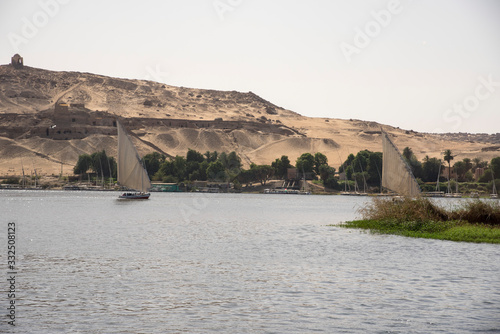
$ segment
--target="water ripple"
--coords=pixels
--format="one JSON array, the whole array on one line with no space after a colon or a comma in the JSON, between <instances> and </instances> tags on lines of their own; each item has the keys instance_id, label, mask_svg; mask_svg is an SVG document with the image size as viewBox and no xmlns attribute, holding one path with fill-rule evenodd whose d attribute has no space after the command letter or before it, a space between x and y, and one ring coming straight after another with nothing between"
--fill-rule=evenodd
<instances>
[{"instance_id":1,"label":"water ripple","mask_svg":"<svg viewBox=\"0 0 500 334\"><path fill-rule=\"evenodd\" d=\"M498 245L468 244L377 235L326 225L354 218L356 214L353 208L362 206L367 199L320 196L211 195L191 194L155 194L147 202L117 203L114 193L24 192L0 192L0 209L6 221L15 221L18 228L19 267L18 330L29 333L321 333L491 333L499 330L500 299L499 252ZM189 220L179 208L192 207ZM19 333L7 327L6 333ZM1 253L0 260L5 262L5 254Z\"/></svg>"}]
</instances>

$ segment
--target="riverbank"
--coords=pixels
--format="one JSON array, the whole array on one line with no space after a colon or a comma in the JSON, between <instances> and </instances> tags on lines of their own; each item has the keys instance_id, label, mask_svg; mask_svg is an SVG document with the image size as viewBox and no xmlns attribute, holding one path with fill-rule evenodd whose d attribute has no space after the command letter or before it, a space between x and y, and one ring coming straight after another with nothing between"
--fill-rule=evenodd
<instances>
[{"instance_id":1,"label":"riverbank","mask_svg":"<svg viewBox=\"0 0 500 334\"><path fill-rule=\"evenodd\" d=\"M343 222L340 227L367 229L374 233L389 234L411 237L480 243L491 243L500 244L500 202L496 200L474 200L468 201L453 209L445 209L437 205L427 198L412 199L408 198L398 199L375 199L361 211L363 218L362 220Z\"/></svg>"},{"instance_id":2,"label":"riverbank","mask_svg":"<svg viewBox=\"0 0 500 334\"><path fill-rule=\"evenodd\" d=\"M445 240L462 242L487 243L500 244L500 228L492 226L475 224L464 223L459 221L450 221L438 222L434 221L420 222L415 221L401 222L393 220L382 221L378 220L361 220L342 223L340 227L366 229L376 233L398 235L409 237Z\"/></svg>"}]
</instances>

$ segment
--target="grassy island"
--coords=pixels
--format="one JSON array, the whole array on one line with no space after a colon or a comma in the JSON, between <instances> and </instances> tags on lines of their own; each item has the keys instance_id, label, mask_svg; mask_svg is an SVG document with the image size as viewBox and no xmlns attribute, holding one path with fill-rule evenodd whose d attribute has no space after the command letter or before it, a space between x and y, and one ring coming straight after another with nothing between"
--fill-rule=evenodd
<instances>
[{"instance_id":1,"label":"grassy island","mask_svg":"<svg viewBox=\"0 0 500 334\"><path fill-rule=\"evenodd\" d=\"M459 207L447 210L437 205L427 198L419 198L415 199L409 198L376 198L367 206L361 210L363 220L353 221L342 223L341 227L367 229L374 233L391 234L412 237L481 243L500 243L500 205L498 200L473 200L465 202Z\"/></svg>"}]
</instances>

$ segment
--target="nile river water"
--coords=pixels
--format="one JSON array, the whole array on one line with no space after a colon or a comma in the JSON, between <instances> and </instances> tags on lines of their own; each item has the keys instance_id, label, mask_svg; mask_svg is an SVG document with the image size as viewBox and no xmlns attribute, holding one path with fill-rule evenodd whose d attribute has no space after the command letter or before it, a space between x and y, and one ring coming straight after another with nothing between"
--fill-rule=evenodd
<instances>
[{"instance_id":1,"label":"nile river water","mask_svg":"<svg viewBox=\"0 0 500 334\"><path fill-rule=\"evenodd\" d=\"M377 235L330 225L359 217L356 211L370 200L362 197L228 194L154 193L148 201L117 201L115 192L11 191L0 191L1 230L0 235L0 262L3 269L0 333L370 333L500 333L500 246ZM7 224L16 223L15 327L8 324L8 306Z\"/></svg>"}]
</instances>

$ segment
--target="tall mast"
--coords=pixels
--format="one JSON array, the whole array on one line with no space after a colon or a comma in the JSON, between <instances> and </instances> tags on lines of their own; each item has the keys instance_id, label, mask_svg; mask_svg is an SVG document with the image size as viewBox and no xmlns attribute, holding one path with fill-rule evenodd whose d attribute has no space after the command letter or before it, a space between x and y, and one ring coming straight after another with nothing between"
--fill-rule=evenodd
<instances>
[{"instance_id":1,"label":"tall mast","mask_svg":"<svg viewBox=\"0 0 500 334\"><path fill-rule=\"evenodd\" d=\"M440 182L439 182L441 167L441 161L439 165L437 180L436 185L436 191L440 191Z\"/></svg>"},{"instance_id":2,"label":"tall mast","mask_svg":"<svg viewBox=\"0 0 500 334\"><path fill-rule=\"evenodd\" d=\"M24 167L22 163L22 168L23 178L22 185L23 183L23 188L25 188L25 176Z\"/></svg>"},{"instance_id":3,"label":"tall mast","mask_svg":"<svg viewBox=\"0 0 500 334\"><path fill-rule=\"evenodd\" d=\"M492 188L492 194L496 195L497 193L496 187L494 174L493 169L494 168L491 168L492 178L493 187Z\"/></svg>"}]
</instances>

